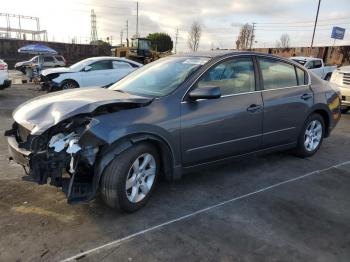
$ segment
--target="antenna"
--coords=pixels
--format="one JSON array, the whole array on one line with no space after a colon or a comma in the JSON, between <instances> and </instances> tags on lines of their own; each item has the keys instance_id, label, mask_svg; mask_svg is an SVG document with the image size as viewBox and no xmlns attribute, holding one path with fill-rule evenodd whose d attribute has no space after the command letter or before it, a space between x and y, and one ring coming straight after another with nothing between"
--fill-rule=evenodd
<instances>
[{"instance_id":1,"label":"antenna","mask_svg":"<svg viewBox=\"0 0 350 262\"><path fill-rule=\"evenodd\" d=\"M97 41L98 40L97 29L96 15L94 11L94 9L92 9L91 12L91 42Z\"/></svg>"}]
</instances>

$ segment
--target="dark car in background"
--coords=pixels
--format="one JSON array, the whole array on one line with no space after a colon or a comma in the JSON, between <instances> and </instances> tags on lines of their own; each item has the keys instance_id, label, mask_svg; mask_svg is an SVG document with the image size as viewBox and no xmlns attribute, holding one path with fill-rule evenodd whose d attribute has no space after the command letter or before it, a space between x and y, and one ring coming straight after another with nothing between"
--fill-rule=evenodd
<instances>
[{"instance_id":1,"label":"dark car in background","mask_svg":"<svg viewBox=\"0 0 350 262\"><path fill-rule=\"evenodd\" d=\"M323 138L328 137L340 118L340 94L331 88L328 83L315 76L298 63L270 55L248 52L207 52L166 57L140 68L107 89L88 89L68 90L46 95L29 101L17 108L13 115L15 122L11 130L6 132L11 156L17 162L29 169L30 178L40 184L50 183L64 189L70 202L87 201L93 198L99 190L108 206L130 212L135 211L146 204L160 176L169 179L177 179L185 172L213 163L247 156L252 154L291 149L300 157L309 157L316 153L321 146Z\"/></svg>"}]
</instances>

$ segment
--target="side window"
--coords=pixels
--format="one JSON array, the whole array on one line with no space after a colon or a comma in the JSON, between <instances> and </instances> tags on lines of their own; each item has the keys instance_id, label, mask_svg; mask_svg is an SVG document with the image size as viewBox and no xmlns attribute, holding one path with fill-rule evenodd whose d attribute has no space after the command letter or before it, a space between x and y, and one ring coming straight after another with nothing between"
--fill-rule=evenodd
<instances>
[{"instance_id":1,"label":"side window","mask_svg":"<svg viewBox=\"0 0 350 262\"><path fill-rule=\"evenodd\" d=\"M307 75L306 75L305 71L297 67L296 68L295 66L298 80L298 85L305 85L307 83L306 80Z\"/></svg>"},{"instance_id":2,"label":"side window","mask_svg":"<svg viewBox=\"0 0 350 262\"><path fill-rule=\"evenodd\" d=\"M91 71L104 70L112 69L113 68L112 65L112 61L110 60L102 60L104 61L99 61L94 63L90 65L91 67Z\"/></svg>"},{"instance_id":3,"label":"side window","mask_svg":"<svg viewBox=\"0 0 350 262\"><path fill-rule=\"evenodd\" d=\"M113 66L113 69L131 69L132 67L129 63L121 61L114 61L112 62Z\"/></svg>"},{"instance_id":4,"label":"side window","mask_svg":"<svg viewBox=\"0 0 350 262\"><path fill-rule=\"evenodd\" d=\"M314 60L314 67L312 68L321 68L322 67L322 63L321 60Z\"/></svg>"},{"instance_id":5,"label":"side window","mask_svg":"<svg viewBox=\"0 0 350 262\"><path fill-rule=\"evenodd\" d=\"M57 56L55 57L57 61L63 62L63 60L64 62L63 57L59 56Z\"/></svg>"},{"instance_id":6,"label":"side window","mask_svg":"<svg viewBox=\"0 0 350 262\"><path fill-rule=\"evenodd\" d=\"M203 78L197 83L198 89L202 86L215 86L220 87L222 95L226 95L237 94L247 92L255 91L255 78L254 67L252 59L248 58L237 58L239 59L234 59L223 62L210 69L205 74Z\"/></svg>"},{"instance_id":7,"label":"side window","mask_svg":"<svg viewBox=\"0 0 350 262\"><path fill-rule=\"evenodd\" d=\"M295 86L297 86L297 81L296 74L294 66L284 62L272 59L264 58L259 58L259 63L262 74L263 82L265 90L281 88Z\"/></svg>"},{"instance_id":8,"label":"side window","mask_svg":"<svg viewBox=\"0 0 350 262\"><path fill-rule=\"evenodd\" d=\"M44 58L44 62L54 62L54 58L49 56L45 56Z\"/></svg>"}]
</instances>

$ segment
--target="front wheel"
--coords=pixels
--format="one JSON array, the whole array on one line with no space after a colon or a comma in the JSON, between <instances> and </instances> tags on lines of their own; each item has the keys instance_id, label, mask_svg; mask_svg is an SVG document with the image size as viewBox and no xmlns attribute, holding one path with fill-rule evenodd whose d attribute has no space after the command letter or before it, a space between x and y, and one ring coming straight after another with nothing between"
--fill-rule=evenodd
<instances>
[{"instance_id":1,"label":"front wheel","mask_svg":"<svg viewBox=\"0 0 350 262\"><path fill-rule=\"evenodd\" d=\"M135 145L115 157L105 170L101 179L100 188L103 200L109 206L116 209L127 212L133 212L144 206L148 201L155 187L158 177L160 162L158 153L152 144L148 143L141 143L136 145Z\"/></svg>"},{"instance_id":2,"label":"front wheel","mask_svg":"<svg viewBox=\"0 0 350 262\"><path fill-rule=\"evenodd\" d=\"M298 143L297 147L295 151L296 155L303 157L307 157L311 156L316 153L322 144L325 131L325 126L323 117L316 113L309 116L307 120L306 120L299 136Z\"/></svg>"},{"instance_id":3,"label":"front wheel","mask_svg":"<svg viewBox=\"0 0 350 262\"><path fill-rule=\"evenodd\" d=\"M62 91L63 90L70 89L78 88L79 87L77 83L73 81L69 80L65 81L64 81L61 86Z\"/></svg>"}]
</instances>

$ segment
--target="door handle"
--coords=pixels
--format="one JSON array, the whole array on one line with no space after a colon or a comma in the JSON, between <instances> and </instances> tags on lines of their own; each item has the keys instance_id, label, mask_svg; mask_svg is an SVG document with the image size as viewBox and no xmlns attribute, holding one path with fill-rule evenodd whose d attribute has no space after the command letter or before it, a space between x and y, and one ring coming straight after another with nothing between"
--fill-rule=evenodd
<instances>
[{"instance_id":1,"label":"door handle","mask_svg":"<svg viewBox=\"0 0 350 262\"><path fill-rule=\"evenodd\" d=\"M247 109L248 112L253 113L260 111L262 107L261 105L251 104L253 105L250 105Z\"/></svg>"},{"instance_id":2,"label":"door handle","mask_svg":"<svg viewBox=\"0 0 350 262\"><path fill-rule=\"evenodd\" d=\"M307 100L313 97L313 95L311 94L304 94L300 97L302 98L300 99Z\"/></svg>"}]
</instances>

